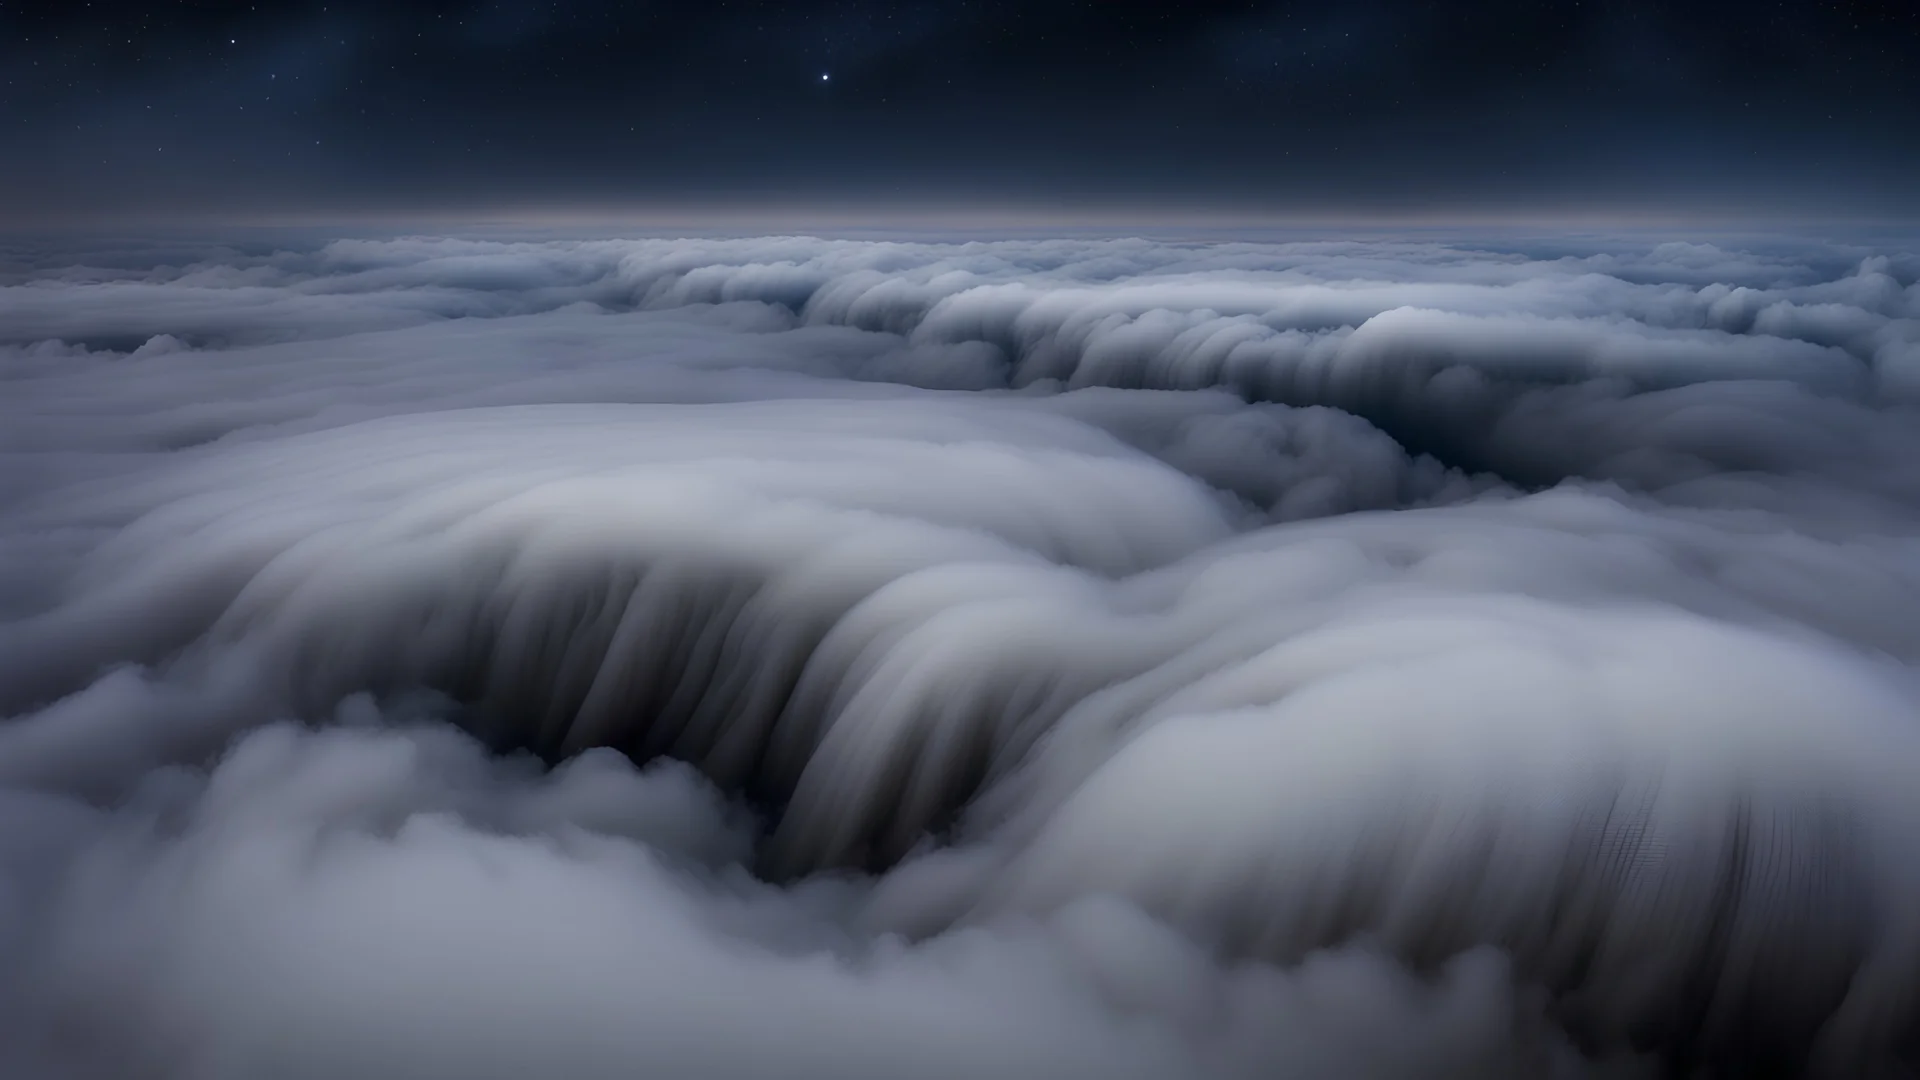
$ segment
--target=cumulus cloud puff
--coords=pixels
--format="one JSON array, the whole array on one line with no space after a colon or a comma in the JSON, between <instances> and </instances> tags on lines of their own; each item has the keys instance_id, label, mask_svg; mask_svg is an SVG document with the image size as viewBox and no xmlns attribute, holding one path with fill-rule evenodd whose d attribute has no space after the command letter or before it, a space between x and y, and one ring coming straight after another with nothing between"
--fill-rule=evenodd
<instances>
[{"instance_id":1,"label":"cumulus cloud puff","mask_svg":"<svg viewBox=\"0 0 1920 1080\"><path fill-rule=\"evenodd\" d=\"M944 244L806 239L508 242L415 238L271 250L144 246L7 253L0 302L0 1063L13 1075L58 1077L453 1076L1358 1076L1909 1075L1920 1028L1920 263L1913 254L1768 241L1741 246L1410 240L1259 244L1057 241Z\"/></svg>"}]
</instances>

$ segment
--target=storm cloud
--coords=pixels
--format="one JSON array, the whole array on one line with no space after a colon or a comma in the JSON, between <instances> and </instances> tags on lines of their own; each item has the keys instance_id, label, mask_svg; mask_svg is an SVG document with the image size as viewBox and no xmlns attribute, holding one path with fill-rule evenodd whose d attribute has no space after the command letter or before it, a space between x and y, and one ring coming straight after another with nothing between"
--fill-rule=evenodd
<instances>
[{"instance_id":1,"label":"storm cloud","mask_svg":"<svg viewBox=\"0 0 1920 1080\"><path fill-rule=\"evenodd\" d=\"M267 248L138 245L6 253L0 296L0 972L0 1062L27 1076L1067 1076L1908 1075L1920 1024L1920 256L1761 237L1726 245L1430 238L1257 244L1076 240L936 244L803 238L518 242L423 237Z\"/></svg>"}]
</instances>

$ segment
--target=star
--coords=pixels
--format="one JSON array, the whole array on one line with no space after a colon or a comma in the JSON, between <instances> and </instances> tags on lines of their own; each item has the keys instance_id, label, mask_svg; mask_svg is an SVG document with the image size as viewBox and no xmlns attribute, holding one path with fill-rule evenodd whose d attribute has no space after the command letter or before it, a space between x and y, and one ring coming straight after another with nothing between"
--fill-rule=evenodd
<instances>
[{"instance_id":1,"label":"star","mask_svg":"<svg viewBox=\"0 0 1920 1080\"><path fill-rule=\"evenodd\" d=\"M821 81L825 82L829 81L830 77L828 73L822 73L820 77Z\"/></svg>"}]
</instances>

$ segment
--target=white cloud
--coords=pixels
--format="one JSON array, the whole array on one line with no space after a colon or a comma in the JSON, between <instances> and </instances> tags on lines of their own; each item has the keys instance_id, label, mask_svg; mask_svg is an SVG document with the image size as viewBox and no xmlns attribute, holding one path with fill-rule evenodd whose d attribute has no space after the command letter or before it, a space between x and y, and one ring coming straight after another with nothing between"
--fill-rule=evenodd
<instances>
[{"instance_id":1,"label":"white cloud","mask_svg":"<svg viewBox=\"0 0 1920 1080\"><path fill-rule=\"evenodd\" d=\"M1920 986L1920 808L1908 776L1920 755L1920 485L1911 357L1920 319L1911 258L1773 245L1756 254L1691 244L1583 252L1393 241L1260 246L1061 241L942 245L798 239L501 243L421 238L150 266L124 251L67 272L43 254L0 291L0 451L0 770L3 1059L31 1075L1140 1075L1553 1075L1636 1069L1635 1052L1741 1069L1795 1061L1850 1075L1898 1060Z\"/></svg>"}]
</instances>

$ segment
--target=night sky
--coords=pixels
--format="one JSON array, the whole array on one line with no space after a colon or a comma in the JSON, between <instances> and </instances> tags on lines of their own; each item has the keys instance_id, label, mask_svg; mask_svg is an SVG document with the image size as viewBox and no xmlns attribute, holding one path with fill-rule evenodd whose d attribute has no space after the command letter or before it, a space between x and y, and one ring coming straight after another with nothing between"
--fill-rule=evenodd
<instances>
[{"instance_id":1,"label":"night sky","mask_svg":"<svg viewBox=\"0 0 1920 1080\"><path fill-rule=\"evenodd\" d=\"M0 3L0 202L14 224L148 216L483 212L491 208L937 205L1190 208L1282 214L1348 210L1454 211L1508 207L1741 207L1846 216L1904 215L1920 182L1920 5L1909 3L1676 3L1555 0L1160 3L975 0L603 4L557 1L64 3Z\"/></svg>"}]
</instances>

